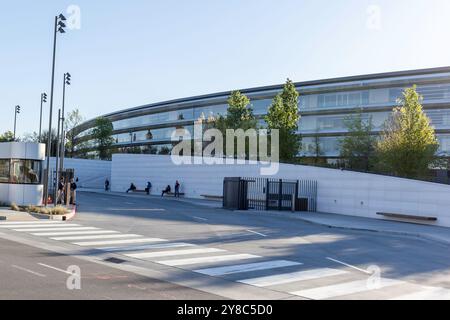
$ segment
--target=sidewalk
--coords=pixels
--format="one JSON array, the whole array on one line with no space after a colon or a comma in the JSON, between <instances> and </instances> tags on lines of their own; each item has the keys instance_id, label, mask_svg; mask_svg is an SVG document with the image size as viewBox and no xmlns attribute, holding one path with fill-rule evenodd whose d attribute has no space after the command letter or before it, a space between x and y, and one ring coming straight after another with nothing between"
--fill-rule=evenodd
<instances>
[{"instance_id":1,"label":"sidewalk","mask_svg":"<svg viewBox=\"0 0 450 320\"><path fill-rule=\"evenodd\" d=\"M350 230L377 232L389 234L409 236L417 237L438 242L446 245L450 245L450 228L436 226L416 224L396 221L343 215L339 214L325 213L299 212L295 213L274 211L265 211L253 212L249 211L250 214L267 214L273 216L279 216L296 219L331 228L336 228Z\"/></svg>"},{"instance_id":2,"label":"sidewalk","mask_svg":"<svg viewBox=\"0 0 450 320\"><path fill-rule=\"evenodd\" d=\"M380 219L341 215L342 214L322 213L300 212L293 213L291 212L269 211L235 211L239 213L254 215L267 215L301 220L318 225L334 228L363 231L377 232L396 235L411 236L421 238L438 242L446 245L450 245L450 228L436 226L424 225ZM218 201L201 199L165 197L164 200L182 202L212 208L222 208L222 202ZM162 197L155 195L130 194L115 192L107 192L97 189L82 189L81 192L87 192L133 198L160 199Z\"/></svg>"},{"instance_id":3,"label":"sidewalk","mask_svg":"<svg viewBox=\"0 0 450 320\"><path fill-rule=\"evenodd\" d=\"M5 220L9 222L14 221L30 221L41 220L38 218L34 217L30 214L25 212L19 212L10 210L7 208L0 208L0 223Z\"/></svg>"},{"instance_id":4,"label":"sidewalk","mask_svg":"<svg viewBox=\"0 0 450 320\"><path fill-rule=\"evenodd\" d=\"M211 208L222 208L222 201L209 200L205 199L184 198L184 197L177 198L170 196L166 196L162 197L159 195L148 195L140 193L129 193L121 192L105 191L102 189L93 189L81 188L76 190L79 192L83 192L101 194L108 195L112 195L122 197L134 198L145 199L163 199L166 201L174 201L188 203L195 205L205 206Z\"/></svg>"}]
</instances>

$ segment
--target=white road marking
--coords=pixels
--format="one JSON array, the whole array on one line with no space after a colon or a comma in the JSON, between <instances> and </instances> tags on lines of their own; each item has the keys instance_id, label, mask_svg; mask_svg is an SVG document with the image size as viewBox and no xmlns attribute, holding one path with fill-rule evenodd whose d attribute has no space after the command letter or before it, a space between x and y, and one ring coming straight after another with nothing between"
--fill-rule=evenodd
<instances>
[{"instance_id":1,"label":"white road marking","mask_svg":"<svg viewBox=\"0 0 450 320\"><path fill-rule=\"evenodd\" d=\"M124 254L127 256L140 259L171 256L185 255L196 254L209 253L220 252L224 252L227 250L212 248L198 248L200 249L196 249L174 250L167 251L153 252L148 252L129 254Z\"/></svg>"},{"instance_id":2,"label":"white road marking","mask_svg":"<svg viewBox=\"0 0 450 320\"><path fill-rule=\"evenodd\" d=\"M21 229L13 229L13 231L26 232L30 232L53 231L72 231L91 230L98 230L98 228L92 227L67 227L61 228L63 227L59 228L46 228L38 229L40 228Z\"/></svg>"},{"instance_id":3,"label":"white road marking","mask_svg":"<svg viewBox=\"0 0 450 320\"><path fill-rule=\"evenodd\" d=\"M380 279L380 282L377 288L369 288L367 280L361 280L342 283L333 285L318 287L310 289L302 290L290 293L299 296L317 300L326 299L348 295L387 287L400 284L405 282L389 279Z\"/></svg>"},{"instance_id":4,"label":"white road marking","mask_svg":"<svg viewBox=\"0 0 450 320\"><path fill-rule=\"evenodd\" d=\"M122 252L127 251L137 251L153 249L175 248L182 247L190 247L195 246L197 245L186 243L178 243L174 242L176 243L168 243L154 244L135 246L112 247L99 247L95 249L106 251L109 252L116 252L118 251Z\"/></svg>"},{"instance_id":5,"label":"white road marking","mask_svg":"<svg viewBox=\"0 0 450 320\"><path fill-rule=\"evenodd\" d=\"M311 280L326 277L344 274L348 272L346 271L336 269L324 268L315 269L295 272L276 275L240 280L239 282L259 287L265 287L269 286L289 283L299 281Z\"/></svg>"},{"instance_id":6,"label":"white road marking","mask_svg":"<svg viewBox=\"0 0 450 320\"><path fill-rule=\"evenodd\" d=\"M200 217L194 216L193 217L193 218L199 220L204 221L208 221L208 219Z\"/></svg>"},{"instance_id":7,"label":"white road marking","mask_svg":"<svg viewBox=\"0 0 450 320\"><path fill-rule=\"evenodd\" d=\"M245 230L247 231L254 234L264 237L267 237L267 235L260 233L249 229Z\"/></svg>"},{"instance_id":8,"label":"white road marking","mask_svg":"<svg viewBox=\"0 0 450 320\"><path fill-rule=\"evenodd\" d=\"M52 269L63 273L72 275L72 273L71 273L66 270L60 269L56 267L51 266L46 264L40 263L37 264L40 265L44 267Z\"/></svg>"},{"instance_id":9,"label":"white road marking","mask_svg":"<svg viewBox=\"0 0 450 320\"><path fill-rule=\"evenodd\" d=\"M37 220L33 221L16 221L4 222L0 222L0 225L18 225L35 224L61 224L62 222L63 221L52 220L48 220L44 221L40 220Z\"/></svg>"},{"instance_id":10,"label":"white road marking","mask_svg":"<svg viewBox=\"0 0 450 320\"><path fill-rule=\"evenodd\" d=\"M256 258L260 258L260 256L253 255L249 254L236 254L234 255L225 255L205 257L194 258L182 259L170 260L156 261L156 263L171 266L181 266L193 264L206 263L210 263L226 261L239 260L249 259Z\"/></svg>"},{"instance_id":11,"label":"white road marking","mask_svg":"<svg viewBox=\"0 0 450 320\"><path fill-rule=\"evenodd\" d=\"M141 243L162 242L167 241L167 240L156 238L140 238L138 239L130 239L118 240L102 241L98 241L78 242L74 242L73 244L81 246L96 246L109 245L120 244Z\"/></svg>"},{"instance_id":12,"label":"white road marking","mask_svg":"<svg viewBox=\"0 0 450 320\"><path fill-rule=\"evenodd\" d=\"M32 233L32 235L39 236L60 236L79 235L99 234L106 234L119 233L118 231L106 230L98 230L96 231L77 231L57 232L50 232L36 233Z\"/></svg>"},{"instance_id":13,"label":"white road marking","mask_svg":"<svg viewBox=\"0 0 450 320\"><path fill-rule=\"evenodd\" d=\"M80 226L79 224L27 224L25 225L8 225L6 226L0 225L0 228L19 229L32 228L56 228L60 227L65 226L65 227Z\"/></svg>"},{"instance_id":14,"label":"white road marking","mask_svg":"<svg viewBox=\"0 0 450 320\"><path fill-rule=\"evenodd\" d=\"M366 270L362 269L357 267L341 261L340 261L329 257L325 258L331 261L335 262L354 269L358 271L362 272L366 274L372 274Z\"/></svg>"},{"instance_id":15,"label":"white road marking","mask_svg":"<svg viewBox=\"0 0 450 320\"><path fill-rule=\"evenodd\" d=\"M231 274L262 270L274 269L279 268L298 265L302 265L302 263L284 260L276 260L272 261L262 262L257 263L245 264L229 266L203 269L193 270L196 272L212 276L226 275Z\"/></svg>"},{"instance_id":16,"label":"white road marking","mask_svg":"<svg viewBox=\"0 0 450 320\"><path fill-rule=\"evenodd\" d=\"M21 267L16 265L11 265L12 267L29 273L40 277L46 277L46 275L30 270L26 268Z\"/></svg>"},{"instance_id":17,"label":"white road marking","mask_svg":"<svg viewBox=\"0 0 450 320\"><path fill-rule=\"evenodd\" d=\"M135 238L142 237L141 235L131 234L116 234L112 235L89 235L79 236L75 236L55 237L50 239L60 241L69 240L90 240L101 239L130 238Z\"/></svg>"},{"instance_id":18,"label":"white road marking","mask_svg":"<svg viewBox=\"0 0 450 320\"><path fill-rule=\"evenodd\" d=\"M411 293L399 296L389 300L450 300L450 290L448 289L437 287L423 287L423 290L413 293Z\"/></svg>"}]
</instances>

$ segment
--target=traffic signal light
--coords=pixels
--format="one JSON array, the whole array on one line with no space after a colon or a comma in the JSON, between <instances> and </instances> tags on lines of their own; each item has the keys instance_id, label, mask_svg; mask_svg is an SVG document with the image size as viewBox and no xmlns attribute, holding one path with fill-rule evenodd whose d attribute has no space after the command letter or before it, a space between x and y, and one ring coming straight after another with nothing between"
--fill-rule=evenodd
<instances>
[{"instance_id":1,"label":"traffic signal light","mask_svg":"<svg viewBox=\"0 0 450 320\"><path fill-rule=\"evenodd\" d=\"M65 83L68 85L72 84L71 83L71 77L70 73L65 73Z\"/></svg>"},{"instance_id":2,"label":"traffic signal light","mask_svg":"<svg viewBox=\"0 0 450 320\"><path fill-rule=\"evenodd\" d=\"M42 93L42 102L46 103L47 101L47 94L46 93Z\"/></svg>"},{"instance_id":3,"label":"traffic signal light","mask_svg":"<svg viewBox=\"0 0 450 320\"><path fill-rule=\"evenodd\" d=\"M20 112L21 107L17 105L15 108L15 111L18 115Z\"/></svg>"}]
</instances>

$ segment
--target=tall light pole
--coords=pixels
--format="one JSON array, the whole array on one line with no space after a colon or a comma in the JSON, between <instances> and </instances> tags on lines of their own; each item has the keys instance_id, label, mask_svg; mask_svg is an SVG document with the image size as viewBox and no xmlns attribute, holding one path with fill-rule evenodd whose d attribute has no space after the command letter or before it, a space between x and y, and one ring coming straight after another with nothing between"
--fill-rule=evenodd
<instances>
[{"instance_id":1,"label":"tall light pole","mask_svg":"<svg viewBox=\"0 0 450 320\"><path fill-rule=\"evenodd\" d=\"M62 104L61 125L61 136L60 157L60 171L62 172L64 169L65 143L65 131L64 127L65 115L65 93L66 85L71 85L71 77L70 73L64 73L63 86L63 97Z\"/></svg>"},{"instance_id":2,"label":"tall light pole","mask_svg":"<svg viewBox=\"0 0 450 320\"><path fill-rule=\"evenodd\" d=\"M39 133L38 140L40 144L42 141L42 119L43 107L43 103L46 103L47 101L47 94L45 93L41 93L40 110L40 116Z\"/></svg>"},{"instance_id":3,"label":"tall light pole","mask_svg":"<svg viewBox=\"0 0 450 320\"><path fill-rule=\"evenodd\" d=\"M57 34L60 33L65 33L64 29L66 26L63 21L67 20L61 13L59 16L55 16L54 23L53 55L52 64L51 90L50 95L49 125L48 136L46 150L46 167L45 180L46 186L44 189L44 203L46 207L48 204L48 198L49 180L51 145L52 120L53 105L54 87L55 63L56 56ZM59 168L55 168L56 172Z\"/></svg>"},{"instance_id":4,"label":"tall light pole","mask_svg":"<svg viewBox=\"0 0 450 320\"><path fill-rule=\"evenodd\" d=\"M16 130L17 116L20 112L21 107L18 104L16 107L15 105L15 109L14 124L14 134L13 138L15 142L16 140Z\"/></svg>"},{"instance_id":5,"label":"tall light pole","mask_svg":"<svg viewBox=\"0 0 450 320\"><path fill-rule=\"evenodd\" d=\"M60 131L61 115L61 109L59 109L58 112L58 116L57 135L57 144L55 160L56 160L55 167L56 174L55 177L56 184L55 182L54 197L54 206L57 206L57 196L59 181L59 175L60 171L58 169L58 165L59 147L59 135Z\"/></svg>"}]
</instances>

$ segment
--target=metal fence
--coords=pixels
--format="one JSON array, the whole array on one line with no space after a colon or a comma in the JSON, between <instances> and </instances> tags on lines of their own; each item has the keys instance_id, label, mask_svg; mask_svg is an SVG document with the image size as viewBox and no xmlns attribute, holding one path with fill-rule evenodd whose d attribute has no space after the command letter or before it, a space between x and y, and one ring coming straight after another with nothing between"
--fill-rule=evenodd
<instances>
[{"instance_id":1,"label":"metal fence","mask_svg":"<svg viewBox=\"0 0 450 320\"><path fill-rule=\"evenodd\" d=\"M253 210L298 210L315 212L317 209L317 181L307 180L292 180L268 178L261 178L243 177L242 180L247 181L247 193L248 209Z\"/></svg>"}]
</instances>

